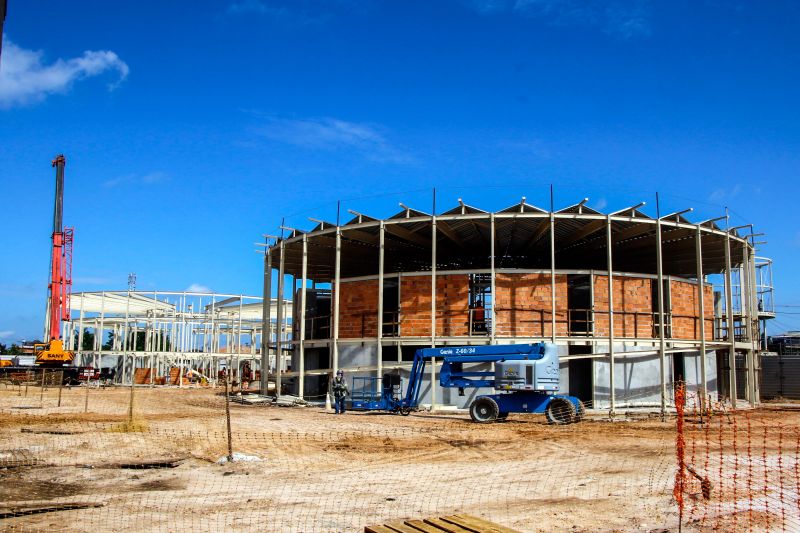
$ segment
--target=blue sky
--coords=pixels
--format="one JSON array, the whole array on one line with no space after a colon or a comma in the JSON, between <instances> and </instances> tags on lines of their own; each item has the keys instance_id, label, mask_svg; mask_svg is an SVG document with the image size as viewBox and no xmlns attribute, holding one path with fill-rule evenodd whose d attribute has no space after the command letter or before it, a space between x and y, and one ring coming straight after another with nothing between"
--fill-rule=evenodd
<instances>
[{"instance_id":1,"label":"blue sky","mask_svg":"<svg viewBox=\"0 0 800 533\"><path fill-rule=\"evenodd\" d=\"M283 216L292 227L311 228L306 216L335 220L337 204L379 217L395 213L399 200L427 212L435 186L440 208L453 206L458 198L486 209L502 208L526 196L531 203L548 206L548 184L554 183L557 209L589 196L591 206L612 211L646 200L653 215L655 191L660 191L664 212L693 206L695 220L719 216L728 205L735 225L753 222L768 241L758 253L774 258L778 305L800 306L800 229L796 212L800 159L800 5L794 2L498 0L375 1L363 0L255 0L200 2L10 2L0 65L0 196L3 200L0 273L0 342L40 335L46 286L53 185L52 156L67 154L65 222L76 227L74 291L125 288L128 272L136 272L140 289L182 290L194 285L225 292L259 294L262 264L252 245L264 233L275 233ZM800 329L800 307L783 307L772 330Z\"/></svg>"}]
</instances>

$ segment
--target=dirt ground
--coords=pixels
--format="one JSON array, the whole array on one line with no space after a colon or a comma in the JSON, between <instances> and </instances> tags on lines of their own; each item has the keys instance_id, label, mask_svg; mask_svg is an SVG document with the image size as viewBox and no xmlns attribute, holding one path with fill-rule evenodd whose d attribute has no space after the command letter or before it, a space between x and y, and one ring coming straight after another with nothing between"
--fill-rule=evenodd
<instances>
[{"instance_id":1,"label":"dirt ground","mask_svg":"<svg viewBox=\"0 0 800 533\"><path fill-rule=\"evenodd\" d=\"M672 495L676 469L674 416L665 422L644 413L610 422L604 413L591 414L583 423L566 426L548 426L541 415L511 415L507 422L486 425L472 424L467 414L414 413L410 416L370 413L328 414L320 407L274 407L231 404L233 463L219 461L228 454L224 399L216 389L136 388L134 394L132 425L129 418L130 388L84 389L61 390L61 407L57 406L59 390L11 387L0 390L0 491L3 512L0 524L2 530L147 531L363 531L364 525L394 519L462 513L474 514L522 531L677 531L678 510ZM762 427L774 420L796 432L800 412L764 409L748 414L748 422ZM690 529L710 529L727 511L719 506L711 513L694 501L688 507ZM766 523L751 512L749 526L768 531L786 511L767 501ZM765 473L768 456L787 453L763 446ZM718 416L714 423L731 426L730 417ZM702 463L695 441L691 441L697 464ZM799 468L787 458L780 468ZM21 514L47 506L50 512ZM66 510L67 504L79 504L86 508ZM720 465L729 460L718 449ZM711 472L707 451L704 467Z\"/></svg>"}]
</instances>

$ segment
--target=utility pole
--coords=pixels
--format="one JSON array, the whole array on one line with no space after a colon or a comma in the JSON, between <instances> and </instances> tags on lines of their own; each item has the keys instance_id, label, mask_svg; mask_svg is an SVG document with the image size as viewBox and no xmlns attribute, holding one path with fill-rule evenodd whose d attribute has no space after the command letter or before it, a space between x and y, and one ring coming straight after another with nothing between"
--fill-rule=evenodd
<instances>
[{"instance_id":1,"label":"utility pole","mask_svg":"<svg viewBox=\"0 0 800 533\"><path fill-rule=\"evenodd\" d=\"M4 22L6 17L7 11L7 0L0 0L0 58L2 55L2 42Z\"/></svg>"}]
</instances>

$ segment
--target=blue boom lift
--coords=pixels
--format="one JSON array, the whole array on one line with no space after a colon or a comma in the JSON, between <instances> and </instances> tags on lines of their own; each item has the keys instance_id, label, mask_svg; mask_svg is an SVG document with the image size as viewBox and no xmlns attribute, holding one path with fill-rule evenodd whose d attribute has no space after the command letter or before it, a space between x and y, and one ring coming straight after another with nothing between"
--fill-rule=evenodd
<instances>
[{"instance_id":1,"label":"blue boom lift","mask_svg":"<svg viewBox=\"0 0 800 533\"><path fill-rule=\"evenodd\" d=\"M465 388L492 387L498 393L478 396L469 407L473 422L487 423L505 419L509 413L544 413L551 424L567 424L580 421L584 417L585 409L578 397L558 395L560 372L556 346L548 343L534 344L447 347L421 349L416 351L410 374L405 396L401 396L399 376L386 373L381 381L382 394L378 397L376 387L379 378L353 378L353 409L382 410L406 415L417 409L421 385L427 361L433 358L441 359L440 386L448 388L458 388L462 396ZM465 364L494 363L494 371L463 370Z\"/></svg>"}]
</instances>

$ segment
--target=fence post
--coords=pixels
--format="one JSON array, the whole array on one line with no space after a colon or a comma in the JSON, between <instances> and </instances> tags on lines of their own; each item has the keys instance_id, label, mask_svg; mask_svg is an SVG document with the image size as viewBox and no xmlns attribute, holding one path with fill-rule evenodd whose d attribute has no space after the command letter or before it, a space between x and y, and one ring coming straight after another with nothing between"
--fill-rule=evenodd
<instances>
[{"instance_id":1,"label":"fence post","mask_svg":"<svg viewBox=\"0 0 800 533\"><path fill-rule=\"evenodd\" d=\"M42 367L42 378L41 382L40 399L40 404L43 404L43 396L45 387L46 369Z\"/></svg>"},{"instance_id":2,"label":"fence post","mask_svg":"<svg viewBox=\"0 0 800 533\"><path fill-rule=\"evenodd\" d=\"M233 462L232 441L232 437L230 413L230 404L228 380L229 380L230 372L226 372L224 382L225 404L226 425L227 435L227 441L228 453L227 457L229 462Z\"/></svg>"},{"instance_id":3,"label":"fence post","mask_svg":"<svg viewBox=\"0 0 800 533\"><path fill-rule=\"evenodd\" d=\"M134 401L134 379L132 374L131 378L130 393L128 413L128 424L129 430L133 425Z\"/></svg>"},{"instance_id":4,"label":"fence post","mask_svg":"<svg viewBox=\"0 0 800 533\"><path fill-rule=\"evenodd\" d=\"M61 407L62 395L64 376L64 374L62 370L59 374L58 391L58 407Z\"/></svg>"}]
</instances>

